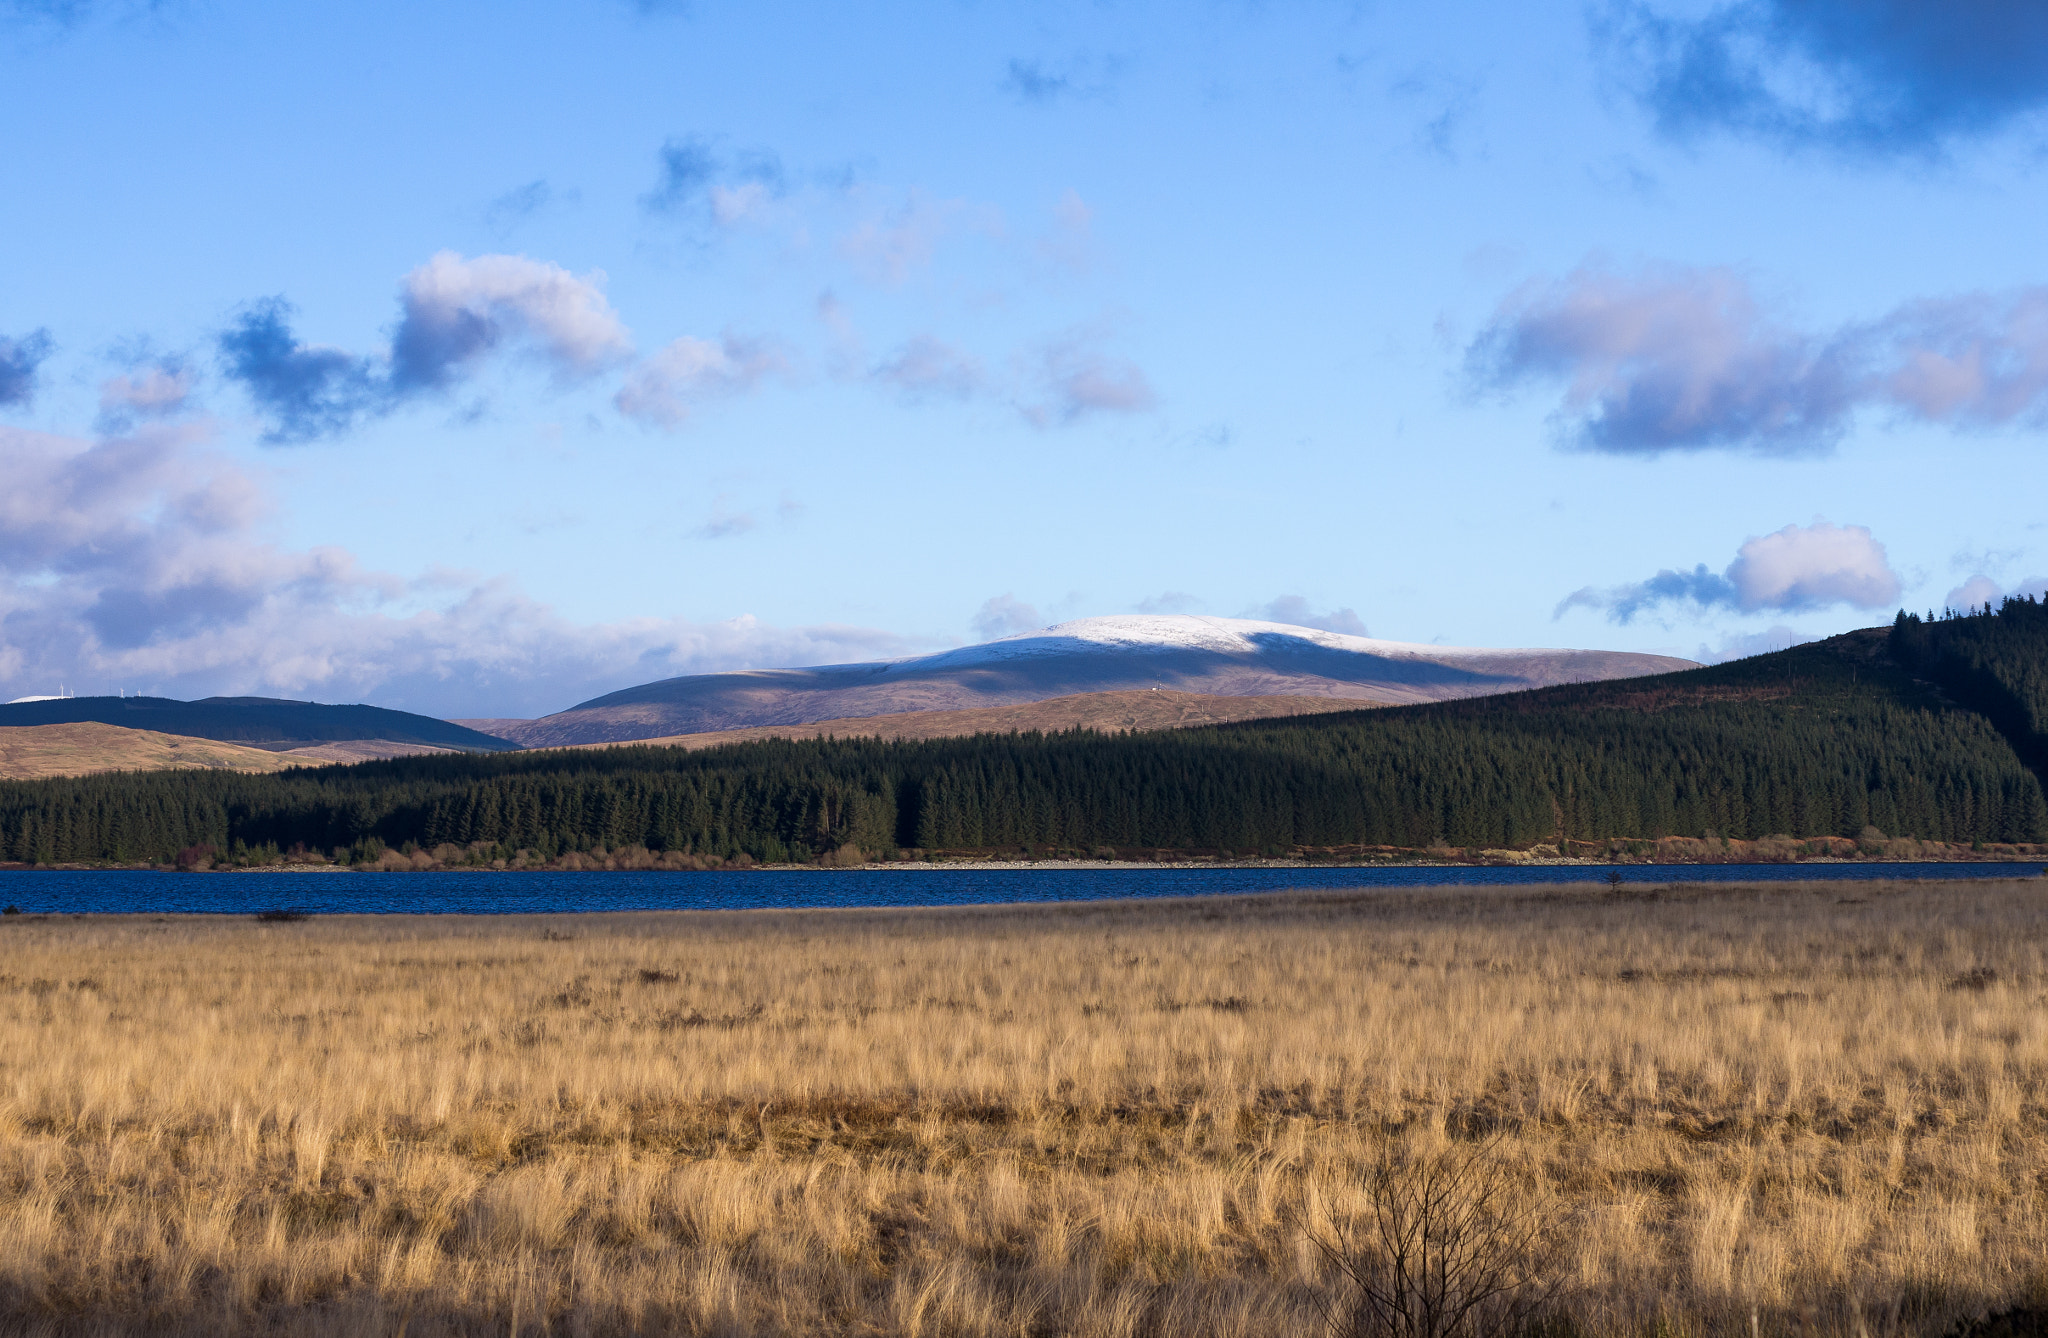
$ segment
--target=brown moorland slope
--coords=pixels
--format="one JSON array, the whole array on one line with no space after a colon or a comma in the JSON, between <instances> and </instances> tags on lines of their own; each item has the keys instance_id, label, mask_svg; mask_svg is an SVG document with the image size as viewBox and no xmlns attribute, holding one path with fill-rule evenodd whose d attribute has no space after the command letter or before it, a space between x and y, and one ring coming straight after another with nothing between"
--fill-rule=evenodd
<instances>
[{"instance_id":1,"label":"brown moorland slope","mask_svg":"<svg viewBox=\"0 0 2048 1338\"><path fill-rule=\"evenodd\" d=\"M450 754L461 750L431 745L383 739L351 739L330 741L289 749L283 754L305 765L342 764L428 754Z\"/></svg>"},{"instance_id":2,"label":"brown moorland slope","mask_svg":"<svg viewBox=\"0 0 2048 1338\"><path fill-rule=\"evenodd\" d=\"M120 770L137 771L183 768L203 768L272 773L296 766L317 766L454 750L386 740L343 740L284 750L271 749L91 722L0 728L0 780L26 780Z\"/></svg>"},{"instance_id":3,"label":"brown moorland slope","mask_svg":"<svg viewBox=\"0 0 2048 1338\"><path fill-rule=\"evenodd\" d=\"M242 745L90 722L21 727L0 727L0 779L17 780L79 775L112 770L152 770L189 767L262 772L279 771L306 762L290 755Z\"/></svg>"},{"instance_id":4,"label":"brown moorland slope","mask_svg":"<svg viewBox=\"0 0 2048 1338\"><path fill-rule=\"evenodd\" d=\"M992 733L1065 731L1077 728L1106 733L1182 728L1247 720L1370 709L1383 703L1292 695L1223 696L1155 689L1080 694L1016 705L945 711L916 711L877 716L685 734L637 741L635 746L679 746L693 749L775 738L856 737L919 740ZM596 748L624 746L607 742L570 746Z\"/></svg>"}]
</instances>

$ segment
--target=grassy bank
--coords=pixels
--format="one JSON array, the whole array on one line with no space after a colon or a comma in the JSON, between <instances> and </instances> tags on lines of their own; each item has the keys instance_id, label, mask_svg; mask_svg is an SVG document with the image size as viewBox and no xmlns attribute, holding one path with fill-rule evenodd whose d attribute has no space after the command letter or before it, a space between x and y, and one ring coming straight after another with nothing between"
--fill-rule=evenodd
<instances>
[{"instance_id":1,"label":"grassy bank","mask_svg":"<svg viewBox=\"0 0 2048 1338\"><path fill-rule=\"evenodd\" d=\"M1750 1333L1890 1334L1943 1332L1961 1315L2048 1299L2048 881L1436 892L924 911L253 921L13 916L0 923L0 1329L64 1333L1318 1334L1349 1293L1318 1241L1342 1241L1368 1211L1375 1162L1490 1145L1511 1196L1564 1228L1538 1266L1560 1321L1589 1334Z\"/></svg>"}]
</instances>

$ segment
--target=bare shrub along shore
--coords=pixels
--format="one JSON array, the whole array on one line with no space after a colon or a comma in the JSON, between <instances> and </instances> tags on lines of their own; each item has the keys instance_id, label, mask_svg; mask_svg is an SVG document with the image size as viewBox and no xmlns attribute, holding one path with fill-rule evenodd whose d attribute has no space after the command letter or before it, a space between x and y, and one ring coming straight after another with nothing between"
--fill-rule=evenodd
<instances>
[{"instance_id":1,"label":"bare shrub along shore","mask_svg":"<svg viewBox=\"0 0 2048 1338\"><path fill-rule=\"evenodd\" d=\"M2048 881L2021 880L1660 889L1439 890L933 911L255 920L8 916L0 925L0 1330L22 1333L1292 1335L1377 1331L1369 1295L1390 1277L1375 1226L1463 1166L1490 1197L1481 1226L1510 1249L1496 1315L1520 1306L1542 1334L1935 1335L1976 1314L2048 1303Z\"/></svg>"}]
</instances>

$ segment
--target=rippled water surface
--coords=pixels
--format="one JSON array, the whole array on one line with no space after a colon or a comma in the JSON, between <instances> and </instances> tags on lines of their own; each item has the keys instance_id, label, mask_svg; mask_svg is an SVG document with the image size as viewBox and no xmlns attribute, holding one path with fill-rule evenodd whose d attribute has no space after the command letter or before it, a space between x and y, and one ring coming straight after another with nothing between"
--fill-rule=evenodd
<instances>
[{"instance_id":1,"label":"rippled water surface","mask_svg":"<svg viewBox=\"0 0 2048 1338\"><path fill-rule=\"evenodd\" d=\"M169 873L130 871L48 871L0 873L0 901L29 913L249 913L273 908L314 913L510 913L739 908L934 906L1188 896L1322 888L1392 888L1451 885L1519 885L1605 881L1609 868L1580 866L1514 867L1432 866L1360 868L1089 869L1085 868L713 872ZM1758 864L1752 865L1620 866L1617 870L1628 883L1839 880L2032 876L2044 872L2040 865L1975 863Z\"/></svg>"}]
</instances>

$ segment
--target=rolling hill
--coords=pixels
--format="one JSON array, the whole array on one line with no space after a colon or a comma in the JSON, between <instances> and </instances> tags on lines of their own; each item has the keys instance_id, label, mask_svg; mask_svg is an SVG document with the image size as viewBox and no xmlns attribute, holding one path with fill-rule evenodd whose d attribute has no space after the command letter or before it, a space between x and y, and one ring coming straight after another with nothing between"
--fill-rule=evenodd
<instances>
[{"instance_id":1,"label":"rolling hill","mask_svg":"<svg viewBox=\"0 0 2048 1338\"><path fill-rule=\"evenodd\" d=\"M127 728L91 721L80 723L0 727L0 779L17 780L90 774L103 771L208 768L255 772L277 771L306 762L289 754L216 741Z\"/></svg>"},{"instance_id":2,"label":"rolling hill","mask_svg":"<svg viewBox=\"0 0 2048 1338\"><path fill-rule=\"evenodd\" d=\"M15 780L84 775L108 771L146 771L183 768L205 768L259 773L279 771L296 766L324 766L456 750L380 740L350 740L279 750L90 722L33 726L0 726L0 779Z\"/></svg>"},{"instance_id":3,"label":"rolling hill","mask_svg":"<svg viewBox=\"0 0 2048 1338\"><path fill-rule=\"evenodd\" d=\"M1050 733L1076 729L1119 732L1185 728L1247 720L1348 711L1371 705L1354 700L1297 696L1215 696L1157 689L1072 695L1019 705L948 711L935 710L679 735L639 741L651 746L702 748L779 738L871 738L917 740L1018 732ZM604 748L624 745L610 742L569 745L578 748Z\"/></svg>"},{"instance_id":4,"label":"rolling hill","mask_svg":"<svg viewBox=\"0 0 2048 1338\"><path fill-rule=\"evenodd\" d=\"M1690 661L1635 653L1580 650L1455 648L1383 641L1276 623L1179 615L1133 615L1085 619L939 654L870 663L687 676L623 689L535 721L476 721L529 748L623 741L928 711L954 711L1020 704L1081 694L1153 689L1214 696L1306 696L1378 704L1408 704L1517 691L1542 686L1636 676L1693 667Z\"/></svg>"},{"instance_id":5,"label":"rolling hill","mask_svg":"<svg viewBox=\"0 0 2048 1338\"><path fill-rule=\"evenodd\" d=\"M357 741L483 752L508 750L516 744L445 720L365 705L334 705L254 697L217 697L188 702L158 697L100 697L42 699L0 704L0 727L25 727L94 722L192 739L208 739L277 752Z\"/></svg>"},{"instance_id":6,"label":"rolling hill","mask_svg":"<svg viewBox=\"0 0 2048 1338\"><path fill-rule=\"evenodd\" d=\"M2033 607L1888 634L1882 627L1708 668L1431 703L1142 732L995 733L919 740L775 739L696 749L644 745L420 757L262 776L196 770L0 783L0 858L36 861L153 858L202 842L253 860L299 845L374 862L386 847L410 843L457 861L501 859L529 866L570 852L644 849L685 861L838 859L840 849L969 852L1357 852L1367 848L1600 849L1643 858L1664 841L1766 841L1791 854L1855 848L1875 830L1897 840L2000 844L2009 854L2048 840L2048 796L2014 743L2027 747L2038 718L2006 707L2036 701L2039 666L2048 662L2048 614Z\"/></svg>"}]
</instances>

